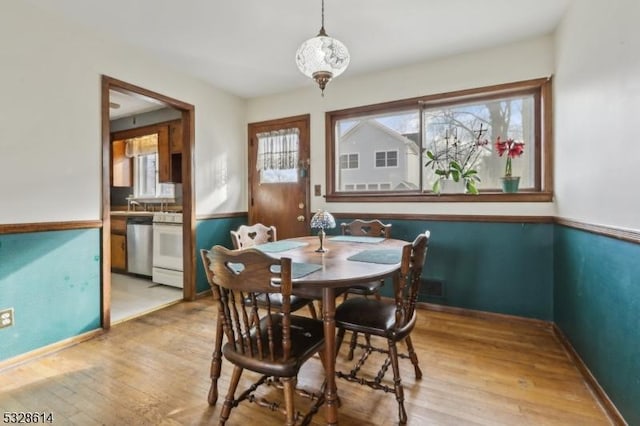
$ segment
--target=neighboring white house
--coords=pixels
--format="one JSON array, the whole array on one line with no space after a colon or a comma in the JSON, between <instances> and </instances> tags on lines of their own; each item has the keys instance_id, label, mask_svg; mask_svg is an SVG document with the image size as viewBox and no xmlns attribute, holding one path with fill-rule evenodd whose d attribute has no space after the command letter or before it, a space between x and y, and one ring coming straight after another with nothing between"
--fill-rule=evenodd
<instances>
[{"instance_id":1,"label":"neighboring white house","mask_svg":"<svg viewBox=\"0 0 640 426\"><path fill-rule=\"evenodd\" d=\"M339 157L339 166L336 170L340 191L398 190L419 188L420 148L415 142L382 124L372 119L360 121L342 135L339 139L337 150Z\"/></svg>"}]
</instances>

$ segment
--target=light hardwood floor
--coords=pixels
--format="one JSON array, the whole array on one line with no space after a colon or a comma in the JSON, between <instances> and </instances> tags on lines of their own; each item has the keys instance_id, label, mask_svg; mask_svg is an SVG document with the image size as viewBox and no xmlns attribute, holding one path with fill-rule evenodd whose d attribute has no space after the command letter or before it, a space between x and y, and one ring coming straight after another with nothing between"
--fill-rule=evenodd
<instances>
[{"instance_id":1,"label":"light hardwood floor","mask_svg":"<svg viewBox=\"0 0 640 426\"><path fill-rule=\"evenodd\" d=\"M189 303L180 303L142 317L116 325L106 334L55 353L0 371L0 412L52 412L55 425L185 425L216 424L230 375L229 364L224 364L219 384L221 396L216 407L209 407L206 401L215 317L213 302L208 298ZM492 320L421 310L413 338L424 375L422 380L415 381L409 360L401 360L409 425L605 425L611 423L585 384L579 372L550 330L533 324ZM397 424L397 407L394 396L341 380L337 380L341 403L339 422L343 425L382 425ZM248 403L244 403L232 411L228 425L282 425L282 416ZM298 384L306 388L320 386L323 372L319 360L315 357L303 367ZM338 369L346 369L347 336L338 359ZM322 408L311 424L324 424ZM245 373L240 386L252 375Z\"/></svg>"}]
</instances>

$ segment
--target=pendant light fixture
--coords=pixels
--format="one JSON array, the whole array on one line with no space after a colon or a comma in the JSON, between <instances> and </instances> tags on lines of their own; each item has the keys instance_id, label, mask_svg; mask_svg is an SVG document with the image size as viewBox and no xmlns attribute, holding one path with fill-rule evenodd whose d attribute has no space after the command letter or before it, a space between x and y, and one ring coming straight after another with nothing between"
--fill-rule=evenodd
<instances>
[{"instance_id":1,"label":"pendant light fixture","mask_svg":"<svg viewBox=\"0 0 640 426\"><path fill-rule=\"evenodd\" d=\"M329 81L343 73L346 69L349 63L350 59L348 51L346 47L342 42L327 35L324 26L324 0L322 0L322 15L321 28L318 35L305 41L296 52L296 63L301 72L307 76L313 78L319 86L324 97L324 89Z\"/></svg>"}]
</instances>

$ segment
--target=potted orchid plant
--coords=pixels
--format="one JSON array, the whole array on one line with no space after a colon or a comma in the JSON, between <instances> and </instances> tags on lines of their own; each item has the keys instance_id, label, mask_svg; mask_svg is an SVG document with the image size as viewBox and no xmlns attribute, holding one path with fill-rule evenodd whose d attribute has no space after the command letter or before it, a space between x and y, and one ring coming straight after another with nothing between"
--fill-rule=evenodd
<instances>
[{"instance_id":1,"label":"potted orchid plant","mask_svg":"<svg viewBox=\"0 0 640 426\"><path fill-rule=\"evenodd\" d=\"M424 166L433 168L436 178L431 189L435 193L451 193L456 191L449 191L444 184L460 184L461 188L460 192L465 192L469 194L478 194L477 183L481 181L477 169L481 157L487 152L486 147L489 143L486 139L482 141L481 137L485 130L481 127L474 140L466 141L459 140L455 134L451 138L448 133L439 143L434 143L435 149L426 151L425 155L429 159Z\"/></svg>"},{"instance_id":2,"label":"potted orchid plant","mask_svg":"<svg viewBox=\"0 0 640 426\"><path fill-rule=\"evenodd\" d=\"M518 142L511 138L504 141L502 141L500 136L498 136L495 145L496 151L501 158L505 153L506 155L505 175L501 179L503 190L503 192L510 193L514 193L518 191L520 176L512 176L512 159L521 156L524 151L524 142Z\"/></svg>"}]
</instances>

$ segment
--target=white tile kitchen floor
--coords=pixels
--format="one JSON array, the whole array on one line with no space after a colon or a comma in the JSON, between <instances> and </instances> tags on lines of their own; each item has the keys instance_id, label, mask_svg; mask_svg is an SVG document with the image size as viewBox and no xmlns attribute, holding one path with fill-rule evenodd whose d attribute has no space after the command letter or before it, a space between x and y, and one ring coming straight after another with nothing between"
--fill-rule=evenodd
<instances>
[{"instance_id":1,"label":"white tile kitchen floor","mask_svg":"<svg viewBox=\"0 0 640 426\"><path fill-rule=\"evenodd\" d=\"M111 273L111 324L115 324L147 313L153 311L182 299L183 295L183 290L179 288L154 283L151 280L123 274Z\"/></svg>"}]
</instances>

